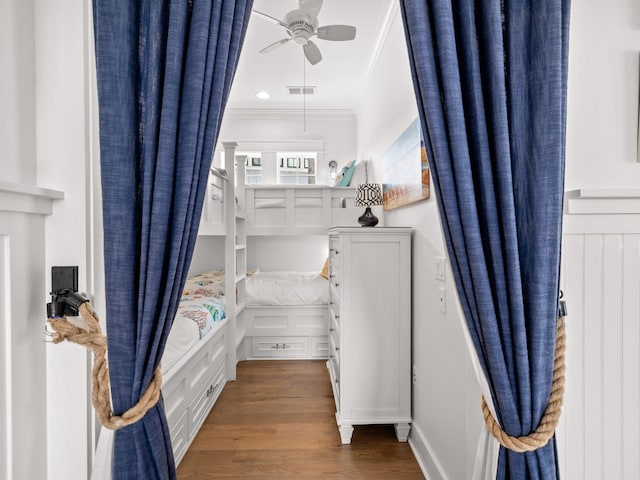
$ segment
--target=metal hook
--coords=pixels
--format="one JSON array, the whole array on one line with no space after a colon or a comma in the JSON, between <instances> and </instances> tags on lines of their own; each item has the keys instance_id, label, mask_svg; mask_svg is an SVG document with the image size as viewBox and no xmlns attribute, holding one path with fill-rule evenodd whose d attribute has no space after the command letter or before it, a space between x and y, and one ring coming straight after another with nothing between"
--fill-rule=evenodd
<instances>
[{"instance_id":1,"label":"metal hook","mask_svg":"<svg viewBox=\"0 0 640 480\"><path fill-rule=\"evenodd\" d=\"M567 312L566 301L565 301L561 299L565 296L562 290L560 290L558 306L558 315L559 317L563 317L567 316Z\"/></svg>"}]
</instances>

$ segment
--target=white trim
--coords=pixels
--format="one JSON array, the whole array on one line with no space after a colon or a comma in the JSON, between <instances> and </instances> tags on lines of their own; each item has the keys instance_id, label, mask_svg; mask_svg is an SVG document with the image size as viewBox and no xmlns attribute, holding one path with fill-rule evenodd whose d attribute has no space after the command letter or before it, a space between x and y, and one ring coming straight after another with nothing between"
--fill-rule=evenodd
<instances>
[{"instance_id":1,"label":"white trim","mask_svg":"<svg viewBox=\"0 0 640 480\"><path fill-rule=\"evenodd\" d=\"M396 0L388 0L387 10L379 27L378 26L379 35L373 48L372 53L363 82L364 86L368 84L378 64L380 56L387 41L391 27L399 11L399 2Z\"/></svg>"},{"instance_id":2,"label":"white trim","mask_svg":"<svg viewBox=\"0 0 640 480\"><path fill-rule=\"evenodd\" d=\"M12 440L13 432L11 383L12 385L11 324L11 306L10 251L10 235L0 235L0 273L0 369L0 394L3 398L0 402L0 434L3 438L0 442L0 477L8 479L13 478L13 457Z\"/></svg>"},{"instance_id":3,"label":"white trim","mask_svg":"<svg viewBox=\"0 0 640 480\"><path fill-rule=\"evenodd\" d=\"M262 154L266 152L289 152L293 151L308 152L324 152L325 146L325 141L321 139L313 139L303 140L299 139L259 140L246 139L244 140L237 140L237 152L258 152ZM219 142L219 145L223 145L226 142Z\"/></svg>"},{"instance_id":4,"label":"white trim","mask_svg":"<svg viewBox=\"0 0 640 480\"><path fill-rule=\"evenodd\" d=\"M52 212L52 205L54 200L59 200L64 198L64 192L42 188L36 186L24 184L19 184L0 181L0 211L16 212L30 214L35 214L50 215Z\"/></svg>"},{"instance_id":5,"label":"white trim","mask_svg":"<svg viewBox=\"0 0 640 480\"><path fill-rule=\"evenodd\" d=\"M418 425L412 422L408 443L425 477L430 480L449 480L442 466L436 457L429 453L434 451Z\"/></svg>"},{"instance_id":6,"label":"white trim","mask_svg":"<svg viewBox=\"0 0 640 480\"><path fill-rule=\"evenodd\" d=\"M636 214L640 213L640 189L582 189L565 192L565 214Z\"/></svg>"}]
</instances>

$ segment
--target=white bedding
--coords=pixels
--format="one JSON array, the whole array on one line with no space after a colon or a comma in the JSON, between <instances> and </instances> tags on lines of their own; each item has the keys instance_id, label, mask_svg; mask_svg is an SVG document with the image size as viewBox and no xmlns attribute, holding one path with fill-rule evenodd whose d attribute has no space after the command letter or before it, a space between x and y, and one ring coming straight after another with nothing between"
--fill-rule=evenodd
<instances>
[{"instance_id":1,"label":"white bedding","mask_svg":"<svg viewBox=\"0 0 640 480\"><path fill-rule=\"evenodd\" d=\"M318 272L296 272L292 271L282 272L265 272L259 271L248 279L246 285L246 293L247 305L316 305L327 304L329 299L329 292L328 281L320 276Z\"/></svg>"},{"instance_id":2,"label":"white bedding","mask_svg":"<svg viewBox=\"0 0 640 480\"><path fill-rule=\"evenodd\" d=\"M187 279L177 312L170 332L167 341L161 364L162 373L167 372L172 366L204 337L211 334L219 326L226 315L224 307L224 271L210 271L199 274Z\"/></svg>"},{"instance_id":3,"label":"white bedding","mask_svg":"<svg viewBox=\"0 0 640 480\"><path fill-rule=\"evenodd\" d=\"M200 334L198 325L193 321L178 315L175 319L168 337L161 363L161 370L164 375L184 354L187 351L197 344L200 340Z\"/></svg>"}]
</instances>

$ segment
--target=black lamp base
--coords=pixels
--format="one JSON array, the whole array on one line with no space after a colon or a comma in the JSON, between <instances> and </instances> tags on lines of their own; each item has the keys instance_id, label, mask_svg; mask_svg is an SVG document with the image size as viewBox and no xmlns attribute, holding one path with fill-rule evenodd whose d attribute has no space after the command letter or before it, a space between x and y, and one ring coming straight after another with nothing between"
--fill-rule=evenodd
<instances>
[{"instance_id":1,"label":"black lamp base","mask_svg":"<svg viewBox=\"0 0 640 480\"><path fill-rule=\"evenodd\" d=\"M372 212L370 207L366 207L366 209L362 216L358 217L358 223L363 227L373 227L377 225L379 220Z\"/></svg>"}]
</instances>

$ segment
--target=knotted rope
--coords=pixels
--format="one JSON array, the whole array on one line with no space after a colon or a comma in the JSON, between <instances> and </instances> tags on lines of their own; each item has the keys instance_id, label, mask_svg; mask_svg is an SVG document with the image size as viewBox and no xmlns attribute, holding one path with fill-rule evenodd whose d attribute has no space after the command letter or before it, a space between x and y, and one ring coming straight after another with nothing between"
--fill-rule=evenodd
<instances>
[{"instance_id":1,"label":"knotted rope","mask_svg":"<svg viewBox=\"0 0 640 480\"><path fill-rule=\"evenodd\" d=\"M106 356L107 352L107 338L101 331L97 317L88 302L83 302L78 309L80 315L87 324L88 330L73 325L64 317L48 319L49 324L54 331L52 341L57 344L65 340L84 346L94 353L94 364L92 374L92 403L102 424L109 429L116 430L132 424L141 419L159 400L162 381L160 365L155 371L151 382L137 404L121 415L114 415L111 407L109 374Z\"/></svg>"},{"instance_id":2,"label":"knotted rope","mask_svg":"<svg viewBox=\"0 0 640 480\"><path fill-rule=\"evenodd\" d=\"M564 327L564 317L558 317L557 330L552 386L548 403L545 411L536 430L528 435L516 437L508 435L500 426L489 409L484 396L482 398L482 409L485 422L489 430L501 445L517 453L521 453L535 450L546 445L553 436L559 420L563 401L565 374L565 351L566 337Z\"/></svg>"}]
</instances>

